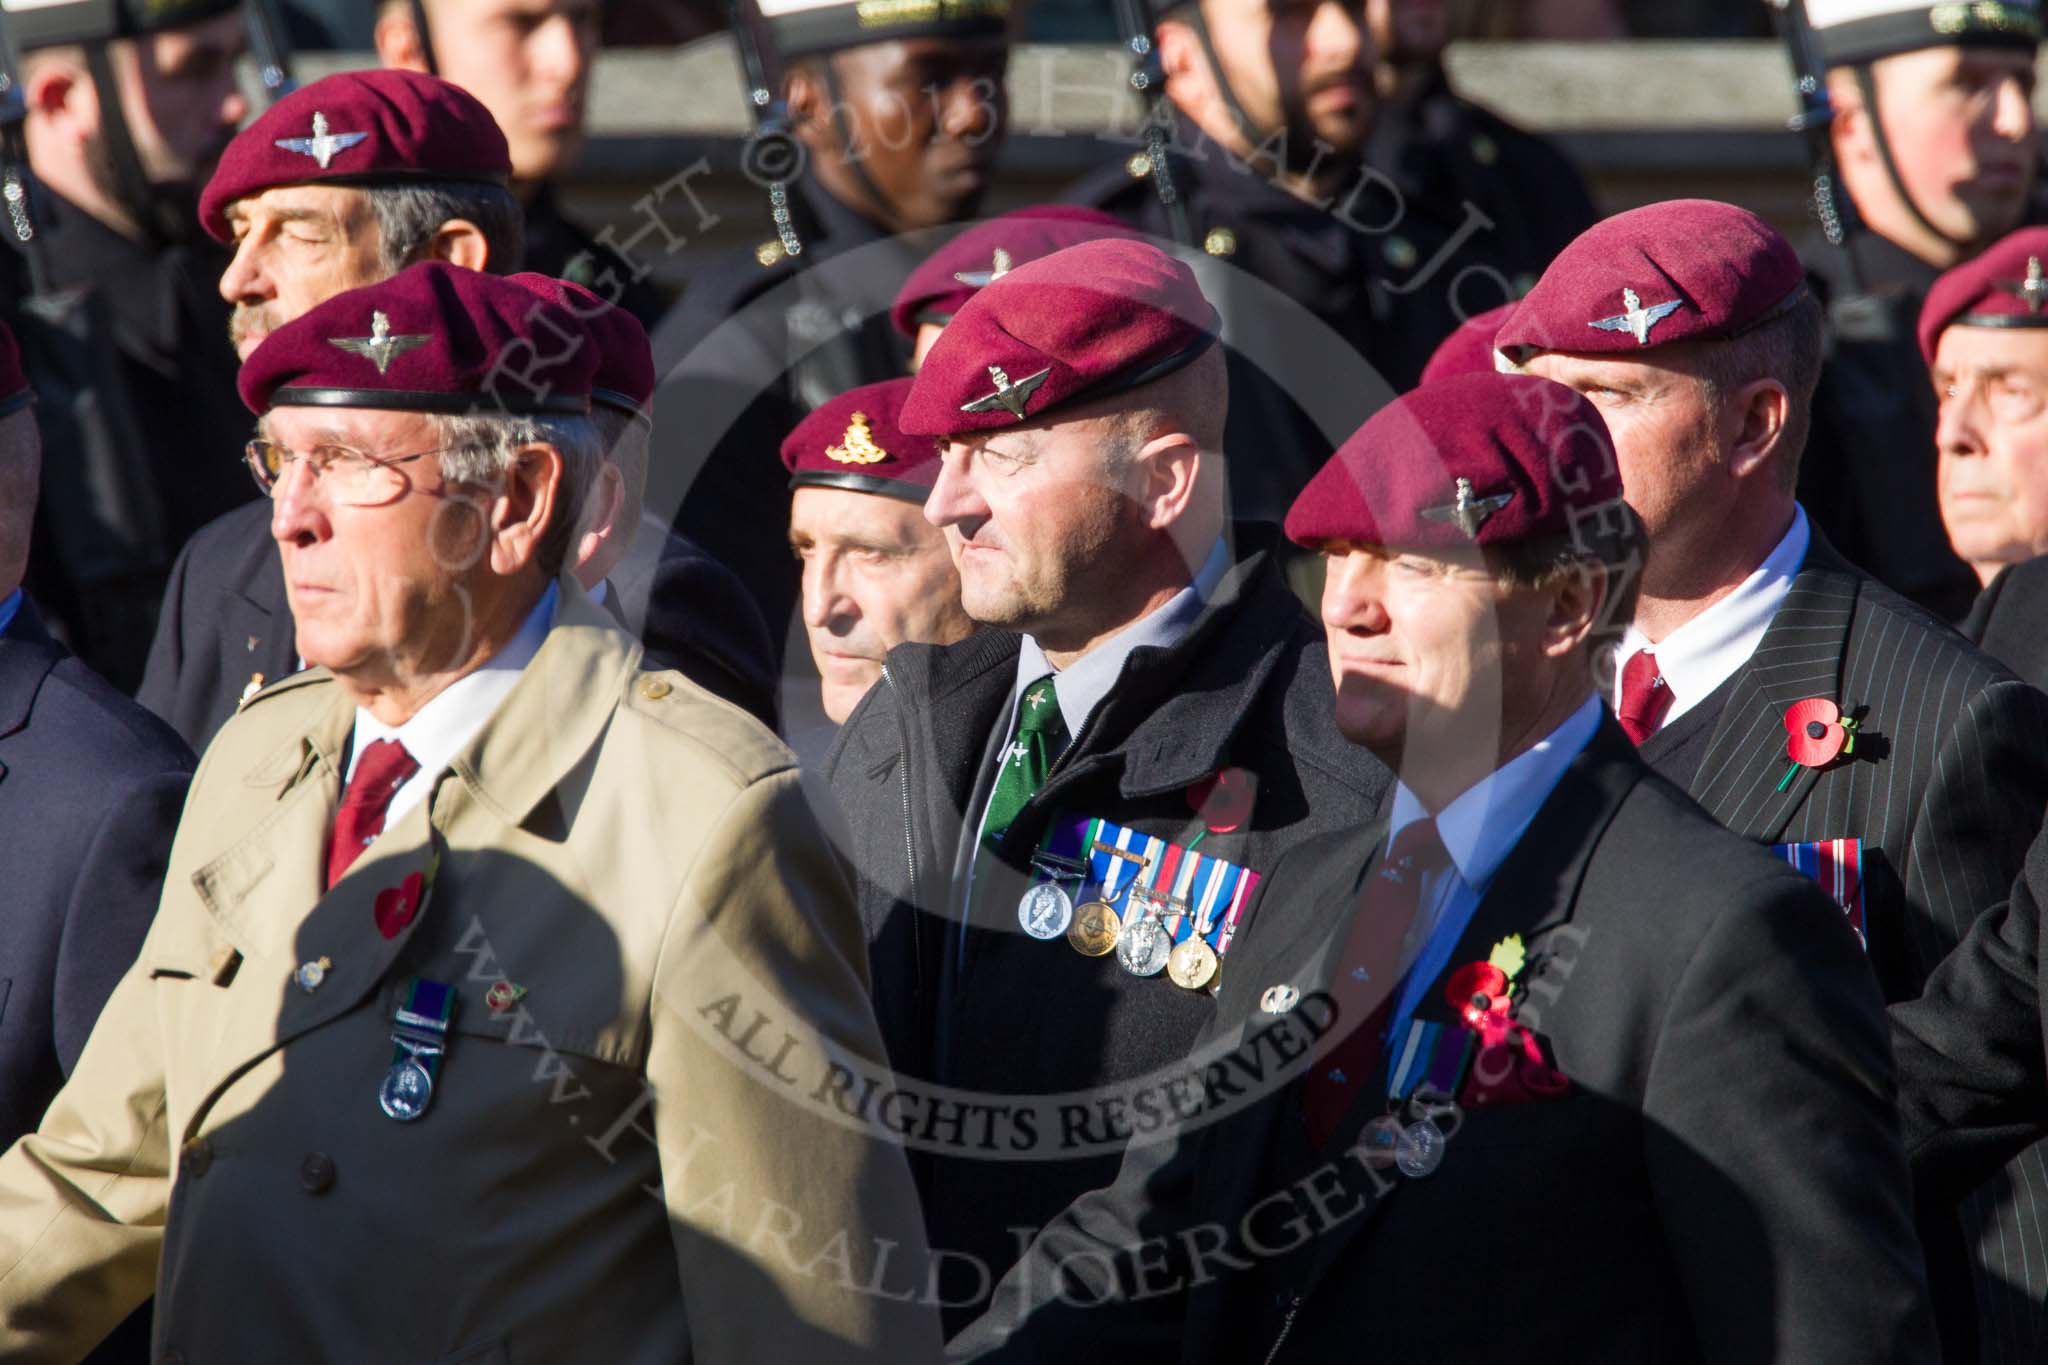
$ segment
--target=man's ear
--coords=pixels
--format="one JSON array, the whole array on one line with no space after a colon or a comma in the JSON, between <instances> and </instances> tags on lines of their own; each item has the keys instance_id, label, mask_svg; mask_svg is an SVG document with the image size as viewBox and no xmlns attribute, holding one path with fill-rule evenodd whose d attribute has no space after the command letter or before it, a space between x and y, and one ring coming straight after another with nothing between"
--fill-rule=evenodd
<instances>
[{"instance_id":1,"label":"man's ear","mask_svg":"<svg viewBox=\"0 0 2048 1365\"><path fill-rule=\"evenodd\" d=\"M90 127L97 127L97 91L83 68L60 55L52 54L32 60L24 77L24 97L29 111L52 123L89 121Z\"/></svg>"},{"instance_id":2,"label":"man's ear","mask_svg":"<svg viewBox=\"0 0 2048 1365\"><path fill-rule=\"evenodd\" d=\"M630 538L636 528L620 526L620 516L624 503L624 479L617 465L607 459L600 469L596 488L592 489L579 520L579 533L575 544L571 549L571 568L578 568L589 563L609 540L620 537ZM588 589L595 584L584 584Z\"/></svg>"},{"instance_id":3,"label":"man's ear","mask_svg":"<svg viewBox=\"0 0 2048 1365\"><path fill-rule=\"evenodd\" d=\"M1731 472L1744 479L1760 472L1774 478L1773 467L1786 456L1783 450L1785 427L1790 415L1791 399L1784 385L1776 379L1767 378L1754 381L1737 391L1730 401L1737 425L1728 449L1728 465Z\"/></svg>"},{"instance_id":4,"label":"man's ear","mask_svg":"<svg viewBox=\"0 0 2048 1365\"><path fill-rule=\"evenodd\" d=\"M500 492L492 503L490 561L493 572L509 578L537 560L540 547L559 510L565 466L562 456L551 443L533 442L519 448L506 471Z\"/></svg>"},{"instance_id":5,"label":"man's ear","mask_svg":"<svg viewBox=\"0 0 2048 1365\"><path fill-rule=\"evenodd\" d=\"M1218 100L1216 80L1198 35L1189 23L1176 19L1160 21L1156 30L1162 68L1173 99L1198 125L1202 123L1201 113Z\"/></svg>"},{"instance_id":6,"label":"man's ear","mask_svg":"<svg viewBox=\"0 0 2048 1365\"><path fill-rule=\"evenodd\" d=\"M829 149L837 146L837 134L831 115L831 94L820 63L829 60L829 56L818 56L796 62L788 68L785 83L785 98L794 132L808 147Z\"/></svg>"},{"instance_id":7,"label":"man's ear","mask_svg":"<svg viewBox=\"0 0 2048 1365\"><path fill-rule=\"evenodd\" d=\"M1849 69L1838 68L1827 73L1826 82L1833 115L1828 130L1832 149L1837 160L1845 162L1867 160L1876 155L1871 121L1875 113L1865 104L1860 86Z\"/></svg>"},{"instance_id":8,"label":"man's ear","mask_svg":"<svg viewBox=\"0 0 2048 1365\"><path fill-rule=\"evenodd\" d=\"M489 260L489 243L481 228L467 219L451 219L440 225L426 246L424 259L438 261L480 272L486 270Z\"/></svg>"},{"instance_id":9,"label":"man's ear","mask_svg":"<svg viewBox=\"0 0 2048 1365\"><path fill-rule=\"evenodd\" d=\"M375 24L373 30L373 42L380 65L384 67L427 73L425 52L408 5L387 5Z\"/></svg>"},{"instance_id":10,"label":"man's ear","mask_svg":"<svg viewBox=\"0 0 2048 1365\"><path fill-rule=\"evenodd\" d=\"M1143 482L1135 493L1141 501L1141 510L1148 528L1163 530L1175 524L1184 515L1192 501L1201 466L1202 454L1199 443L1185 432L1170 432L1154 438L1143 445L1134 458Z\"/></svg>"},{"instance_id":11,"label":"man's ear","mask_svg":"<svg viewBox=\"0 0 2048 1365\"><path fill-rule=\"evenodd\" d=\"M1600 620L1610 586L1606 566L1590 560L1578 558L1551 589L1549 610L1543 636L1543 653L1554 658L1563 657L1581 646Z\"/></svg>"}]
</instances>

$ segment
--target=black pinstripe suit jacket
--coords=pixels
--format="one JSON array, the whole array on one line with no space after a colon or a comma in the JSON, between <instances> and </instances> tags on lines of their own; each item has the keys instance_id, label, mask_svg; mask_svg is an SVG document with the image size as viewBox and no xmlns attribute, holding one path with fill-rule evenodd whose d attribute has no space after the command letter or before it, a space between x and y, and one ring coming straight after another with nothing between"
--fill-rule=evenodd
<instances>
[{"instance_id":1,"label":"black pinstripe suit jacket","mask_svg":"<svg viewBox=\"0 0 2048 1365\"><path fill-rule=\"evenodd\" d=\"M2048 698L1976 650L1950 628L1842 560L1817 532L1806 562L1750 661L1737 673L1688 793L1724 825L1765 845L1856 837L1863 841L1863 885L1870 952L1888 1002L1911 998L1983 911L2006 899L2048 805ZM2041 1305L2048 1292L2048 1151L2037 1145L1962 1206L1962 1237L1975 1246L1975 1313L1985 1362L2033 1361L2043 1340ZM1855 757L1823 770L1802 769L1781 793L1777 789L1788 768L1784 712L1792 703L1813 696L1829 697L1861 722ZM1930 1268L1949 1341L1967 1339L1970 1286L1942 1282L1943 1248L1930 1245Z\"/></svg>"}]
</instances>

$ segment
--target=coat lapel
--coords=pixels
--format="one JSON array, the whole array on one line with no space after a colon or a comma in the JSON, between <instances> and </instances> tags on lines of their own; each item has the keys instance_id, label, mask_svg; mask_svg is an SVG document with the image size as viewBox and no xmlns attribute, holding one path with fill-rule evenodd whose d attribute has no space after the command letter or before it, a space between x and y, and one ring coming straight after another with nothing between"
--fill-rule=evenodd
<instances>
[{"instance_id":1,"label":"coat lapel","mask_svg":"<svg viewBox=\"0 0 2048 1365\"><path fill-rule=\"evenodd\" d=\"M49 637L31 603L24 597L7 629L0 633L0 741L24 728L30 719L36 697L45 679L63 655L63 650ZM7 766L0 760L0 780L6 776Z\"/></svg>"},{"instance_id":2,"label":"coat lapel","mask_svg":"<svg viewBox=\"0 0 2048 1365\"><path fill-rule=\"evenodd\" d=\"M1790 766L1782 717L1791 704L1815 696L1835 700L1847 714L1855 714L1859 699L1840 695L1842 662L1861 581L1816 534L1812 550L1751 658L1735 676L1729 698L1689 792L1719 823L1755 842L1775 843L1820 776L1817 769L1801 768L1779 789Z\"/></svg>"}]
</instances>

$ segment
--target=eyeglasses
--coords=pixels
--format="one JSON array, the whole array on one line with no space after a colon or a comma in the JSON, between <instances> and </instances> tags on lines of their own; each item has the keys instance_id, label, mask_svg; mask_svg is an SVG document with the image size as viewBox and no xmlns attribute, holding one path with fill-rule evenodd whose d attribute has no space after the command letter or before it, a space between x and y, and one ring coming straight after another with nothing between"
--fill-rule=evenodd
<instances>
[{"instance_id":1,"label":"eyeglasses","mask_svg":"<svg viewBox=\"0 0 2048 1365\"><path fill-rule=\"evenodd\" d=\"M444 452L436 449L398 456L379 457L342 445L320 445L303 454L275 441L251 440L245 448L245 461L259 489L272 498L294 462L304 460L328 497L334 502L348 506L375 507L397 500L412 486L408 477L398 466Z\"/></svg>"}]
</instances>

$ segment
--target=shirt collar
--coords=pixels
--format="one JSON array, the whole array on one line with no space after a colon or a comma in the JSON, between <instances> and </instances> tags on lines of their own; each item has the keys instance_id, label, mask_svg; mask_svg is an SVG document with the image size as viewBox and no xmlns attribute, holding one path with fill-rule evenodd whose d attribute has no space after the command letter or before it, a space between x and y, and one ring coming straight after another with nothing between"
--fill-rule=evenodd
<instances>
[{"instance_id":1,"label":"shirt collar","mask_svg":"<svg viewBox=\"0 0 2048 1365\"><path fill-rule=\"evenodd\" d=\"M1566 770L1590 742L1600 723L1602 710L1598 697L1589 697L1570 717L1537 743L1456 797L1436 817L1439 836L1466 886L1482 890L1521 837ZM1406 827L1430 814L1420 799L1403 780L1396 785L1389 821L1389 842Z\"/></svg>"},{"instance_id":2,"label":"shirt collar","mask_svg":"<svg viewBox=\"0 0 2048 1365\"><path fill-rule=\"evenodd\" d=\"M397 739L418 764L420 775L438 775L482 729L496 708L513 689L525 667L537 656L552 626L559 599L558 585L551 582L512 639L482 665L452 682L399 727L388 726L360 706L356 711L348 776L352 776L356 760L370 743L383 739Z\"/></svg>"},{"instance_id":3,"label":"shirt collar","mask_svg":"<svg viewBox=\"0 0 2048 1365\"><path fill-rule=\"evenodd\" d=\"M1037 641L1028 634L1022 638L1011 704L1023 690L1050 672L1068 736L1078 736L1089 718L1114 687L1130 654L1139 647L1172 648L1188 633L1231 563L1224 542L1219 538L1189 585L1160 607L1094 648L1063 670L1055 670Z\"/></svg>"},{"instance_id":4,"label":"shirt collar","mask_svg":"<svg viewBox=\"0 0 2048 1365\"><path fill-rule=\"evenodd\" d=\"M17 588L3 600L0 600L0 634L4 634L17 615L24 599L23 589Z\"/></svg>"},{"instance_id":5,"label":"shirt collar","mask_svg":"<svg viewBox=\"0 0 2048 1365\"><path fill-rule=\"evenodd\" d=\"M1666 725L1711 695L1752 657L1787 594L1810 549L1811 531L1805 512L1795 504L1794 518L1788 531L1759 567L1732 592L1653 645L1633 623L1625 632L1619 656L1624 663L1639 650L1650 649L1673 700L1664 720ZM1614 698L1618 709L1620 677L1617 669Z\"/></svg>"}]
</instances>

